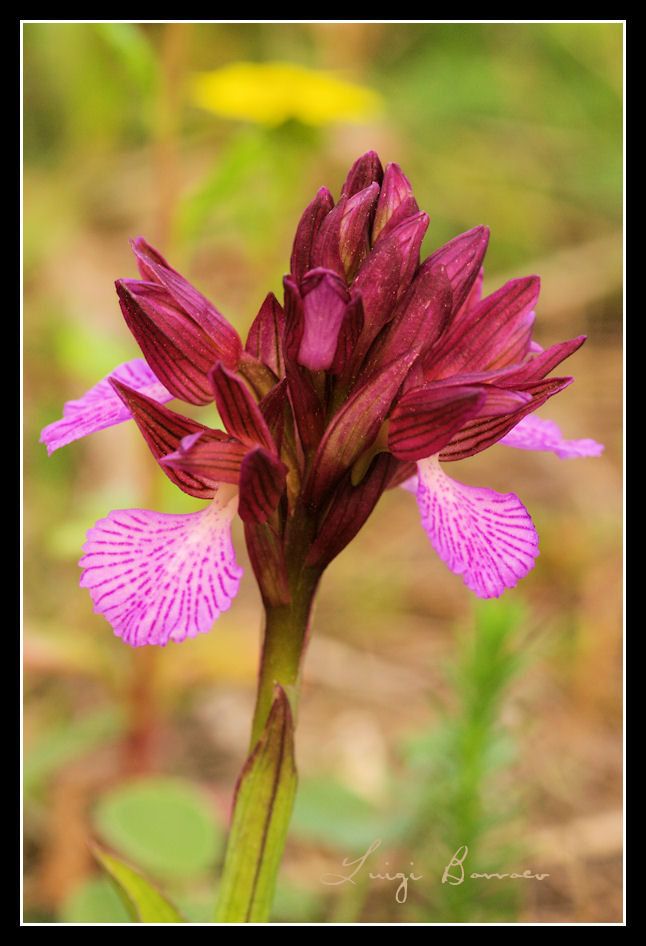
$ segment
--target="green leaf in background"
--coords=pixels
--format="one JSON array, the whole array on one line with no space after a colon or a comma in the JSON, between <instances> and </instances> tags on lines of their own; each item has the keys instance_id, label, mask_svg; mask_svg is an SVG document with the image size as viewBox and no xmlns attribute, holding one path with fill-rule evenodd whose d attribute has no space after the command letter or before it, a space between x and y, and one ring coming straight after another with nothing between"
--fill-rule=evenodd
<instances>
[{"instance_id":1,"label":"green leaf in background","mask_svg":"<svg viewBox=\"0 0 646 946\"><path fill-rule=\"evenodd\" d=\"M122 898L115 888L114 882L109 881L106 876L97 876L81 883L66 900L61 909L57 919L62 923L79 924L99 923L104 924L119 924L132 922L130 913L124 905Z\"/></svg>"},{"instance_id":2,"label":"green leaf in background","mask_svg":"<svg viewBox=\"0 0 646 946\"><path fill-rule=\"evenodd\" d=\"M187 922L172 904L140 873L129 865L96 845L92 845L93 854L112 879L133 921L145 923L182 923Z\"/></svg>"},{"instance_id":3,"label":"green leaf in background","mask_svg":"<svg viewBox=\"0 0 646 946\"><path fill-rule=\"evenodd\" d=\"M339 849L349 856L355 851L362 851L377 838L385 838L395 827L392 816L380 811L374 804L358 795L339 782L329 778L315 778L300 782L289 835L302 840L322 844L329 848Z\"/></svg>"},{"instance_id":4,"label":"green leaf in background","mask_svg":"<svg viewBox=\"0 0 646 946\"><path fill-rule=\"evenodd\" d=\"M277 870L281 859L294 801L297 779L294 756L292 716L285 691L277 686L274 701L263 733L245 764L237 789L233 818L214 922L267 922L272 906Z\"/></svg>"},{"instance_id":5,"label":"green leaf in background","mask_svg":"<svg viewBox=\"0 0 646 946\"><path fill-rule=\"evenodd\" d=\"M113 847L154 875L170 878L183 878L196 877L213 866L223 846L223 831L216 822L208 801L196 787L180 780L161 778L138 779L117 788L102 797L94 811L94 823L102 838Z\"/></svg>"}]
</instances>

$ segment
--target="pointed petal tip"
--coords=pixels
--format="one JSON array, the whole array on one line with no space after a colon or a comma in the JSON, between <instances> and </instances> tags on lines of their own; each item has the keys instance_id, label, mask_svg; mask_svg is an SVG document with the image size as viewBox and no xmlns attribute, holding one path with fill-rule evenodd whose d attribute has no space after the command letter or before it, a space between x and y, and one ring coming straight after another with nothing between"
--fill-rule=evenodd
<instances>
[{"instance_id":1,"label":"pointed petal tip","mask_svg":"<svg viewBox=\"0 0 646 946\"><path fill-rule=\"evenodd\" d=\"M49 455L57 449L100 430L119 424L132 418L132 414L115 386L114 381L128 384L135 390L148 396L161 403L171 400L173 396L156 377L143 359L137 358L116 367L112 373L104 378L79 398L65 403L62 418L48 425L41 432L39 443L45 443Z\"/></svg>"},{"instance_id":2,"label":"pointed petal tip","mask_svg":"<svg viewBox=\"0 0 646 946\"><path fill-rule=\"evenodd\" d=\"M474 229L479 233L480 237L480 244L484 249L482 256L486 253L490 240L491 233L489 225L479 225Z\"/></svg>"},{"instance_id":3,"label":"pointed petal tip","mask_svg":"<svg viewBox=\"0 0 646 946\"><path fill-rule=\"evenodd\" d=\"M601 455L605 446L589 438L570 440L566 440L557 424L552 421L540 418L531 414L525 417L500 440L500 444L520 449L552 452L561 459L584 457L596 457Z\"/></svg>"},{"instance_id":4,"label":"pointed petal tip","mask_svg":"<svg viewBox=\"0 0 646 946\"><path fill-rule=\"evenodd\" d=\"M137 286L142 285L142 281L137 279L123 278L118 278L114 283L120 306L123 312L125 306L137 303L136 294Z\"/></svg>"},{"instance_id":5,"label":"pointed petal tip","mask_svg":"<svg viewBox=\"0 0 646 946\"><path fill-rule=\"evenodd\" d=\"M331 192L327 186L321 186L317 191L315 199L323 203L327 203L331 202L331 206L334 206L334 200L333 196Z\"/></svg>"},{"instance_id":6,"label":"pointed petal tip","mask_svg":"<svg viewBox=\"0 0 646 946\"><path fill-rule=\"evenodd\" d=\"M147 241L142 235L130 239L129 242L136 256L145 256L150 257L152 261L160 264L166 267L171 268L160 252Z\"/></svg>"},{"instance_id":7,"label":"pointed petal tip","mask_svg":"<svg viewBox=\"0 0 646 946\"><path fill-rule=\"evenodd\" d=\"M42 429L38 442L44 444L46 447L48 457L51 457L52 453L63 445L62 443L58 443L52 440L50 433L51 424Z\"/></svg>"}]
</instances>

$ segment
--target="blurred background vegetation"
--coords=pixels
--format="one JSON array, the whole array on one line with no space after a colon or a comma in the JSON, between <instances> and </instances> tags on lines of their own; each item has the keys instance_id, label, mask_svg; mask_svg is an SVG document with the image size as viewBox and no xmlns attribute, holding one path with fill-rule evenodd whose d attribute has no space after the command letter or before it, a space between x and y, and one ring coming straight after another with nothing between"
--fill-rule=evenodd
<instances>
[{"instance_id":1,"label":"blurred background vegetation","mask_svg":"<svg viewBox=\"0 0 646 946\"><path fill-rule=\"evenodd\" d=\"M278 891L275 919L287 922L621 922L622 340L622 23L602 23L103 23L25 22L23 26L24 490L24 920L29 923L126 922L120 904L92 861L86 839L94 837L143 867L176 898L192 922L208 920L234 782L244 757L253 702L261 613L250 567L237 600L207 636L162 650L124 648L78 586L77 563L87 527L111 509L141 506L176 513L199 506L169 484L130 425L104 431L47 458L39 430L117 364L139 354L118 310L113 281L137 274L128 239L143 234L244 333L269 289L279 294L299 213L323 183L337 196L349 165L368 148L401 165L431 220L425 252L479 223L491 226L485 289L536 271L543 278L535 335L544 346L586 332L588 341L566 366L577 382L539 413L558 422L567 438L591 437L607 445L600 459L570 460L496 447L450 471L464 482L520 494L541 535L541 555L533 572L505 598L473 608L470 593L431 550L409 493L388 493L354 543L330 566L322 584L307 663L297 740L301 787ZM358 885L324 886L319 878L362 854L376 837L383 841L366 868L423 874L398 904L393 883L363 877ZM474 882L442 887L443 867L462 844L469 844L471 870L548 872L543 882ZM239 562L247 564L240 530L234 534Z\"/></svg>"}]
</instances>

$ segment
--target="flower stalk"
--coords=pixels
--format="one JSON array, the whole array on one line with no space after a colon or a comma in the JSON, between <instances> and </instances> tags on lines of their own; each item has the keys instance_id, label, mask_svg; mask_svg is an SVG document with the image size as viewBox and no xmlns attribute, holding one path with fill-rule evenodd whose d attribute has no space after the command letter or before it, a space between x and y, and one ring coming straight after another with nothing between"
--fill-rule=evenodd
<instances>
[{"instance_id":1,"label":"flower stalk","mask_svg":"<svg viewBox=\"0 0 646 946\"><path fill-rule=\"evenodd\" d=\"M318 569L304 568L299 580L294 589L290 604L268 605L265 611L263 640L261 653L255 709L252 726L250 752L263 732L273 702L275 685L279 684L286 691L294 716L296 715L301 685L303 664L315 594L319 579Z\"/></svg>"},{"instance_id":2,"label":"flower stalk","mask_svg":"<svg viewBox=\"0 0 646 946\"><path fill-rule=\"evenodd\" d=\"M290 519L289 540L285 544L276 571L257 568L256 574L264 601L264 626L255 705L248 756L239 778L235 795L229 836L215 914L215 922L268 922L276 880L286 840L296 788L297 775L294 753L294 731L302 680L303 666L315 596L323 569L305 564L313 533L311 518L302 509ZM250 551L258 548L258 531L266 534L267 528L247 526L246 533ZM281 575L282 581L276 582L276 573ZM265 552L263 565L270 557Z\"/></svg>"}]
</instances>

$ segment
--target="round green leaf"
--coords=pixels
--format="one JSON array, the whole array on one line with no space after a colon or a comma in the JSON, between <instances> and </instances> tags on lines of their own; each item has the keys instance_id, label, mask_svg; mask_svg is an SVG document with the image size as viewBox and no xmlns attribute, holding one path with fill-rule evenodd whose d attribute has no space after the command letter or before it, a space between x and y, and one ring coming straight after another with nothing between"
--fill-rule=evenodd
<instances>
[{"instance_id":1,"label":"round green leaf","mask_svg":"<svg viewBox=\"0 0 646 946\"><path fill-rule=\"evenodd\" d=\"M103 796L95 810L95 824L102 837L110 846L135 864L157 876L188 877L199 875L214 863L224 844L223 830L216 822L210 804L202 792L189 783L172 779L148 778L135 780L119 787Z\"/></svg>"}]
</instances>

